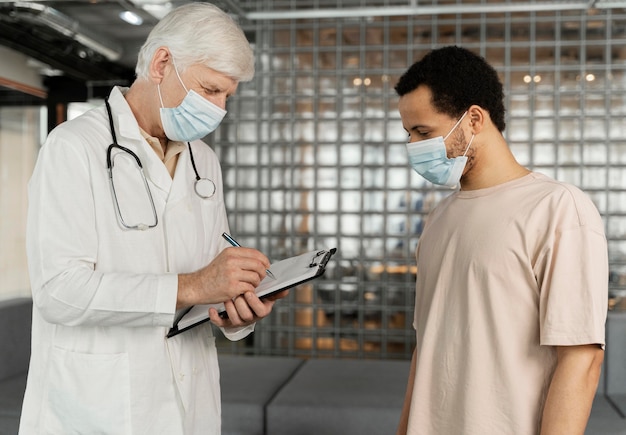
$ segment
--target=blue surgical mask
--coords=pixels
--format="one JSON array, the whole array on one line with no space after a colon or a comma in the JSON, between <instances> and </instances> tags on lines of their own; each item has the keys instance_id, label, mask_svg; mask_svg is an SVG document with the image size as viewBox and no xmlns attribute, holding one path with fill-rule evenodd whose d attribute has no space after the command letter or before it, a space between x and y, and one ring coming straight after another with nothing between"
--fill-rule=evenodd
<instances>
[{"instance_id":1,"label":"blue surgical mask","mask_svg":"<svg viewBox=\"0 0 626 435\"><path fill-rule=\"evenodd\" d=\"M458 126L466 115L466 111L445 137L440 136L416 142L410 142L406 144L408 155L410 165L416 172L429 181L435 184L442 185L452 188L457 188L468 159L466 155L474 138L473 134L463 155L453 158L448 158L445 145L445 141Z\"/></svg>"},{"instance_id":2,"label":"blue surgical mask","mask_svg":"<svg viewBox=\"0 0 626 435\"><path fill-rule=\"evenodd\" d=\"M192 90L187 90L174 64L177 77L187 94L179 106L172 108L164 108L159 84L157 88L161 102L160 114L161 120L165 134L170 140L181 141L193 141L204 137L215 130L219 125L227 112L221 108L201 96Z\"/></svg>"}]
</instances>

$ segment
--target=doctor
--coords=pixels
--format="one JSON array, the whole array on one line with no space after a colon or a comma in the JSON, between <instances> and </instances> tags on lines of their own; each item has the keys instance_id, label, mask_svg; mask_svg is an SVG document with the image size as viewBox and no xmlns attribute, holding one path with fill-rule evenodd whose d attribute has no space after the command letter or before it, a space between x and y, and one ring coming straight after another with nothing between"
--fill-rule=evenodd
<instances>
[{"instance_id":1,"label":"doctor","mask_svg":"<svg viewBox=\"0 0 626 435\"><path fill-rule=\"evenodd\" d=\"M227 247L220 234L228 230L222 189L220 165L213 151L200 140L216 128L225 114L226 99L236 91L239 82L251 80L254 72L253 53L241 29L228 15L208 3L193 3L174 10L153 29L140 52L136 69L137 79L129 89L113 88L106 104L53 129L42 149L29 186L27 245L33 296L32 354L19 434L220 434L220 399L218 363L212 330L207 323L166 340L175 312L195 304L225 302L229 319L221 319L212 308L210 319L233 341L251 334L256 321L270 314L274 300L259 300L253 291L265 275L270 261L255 249Z\"/></svg>"}]
</instances>

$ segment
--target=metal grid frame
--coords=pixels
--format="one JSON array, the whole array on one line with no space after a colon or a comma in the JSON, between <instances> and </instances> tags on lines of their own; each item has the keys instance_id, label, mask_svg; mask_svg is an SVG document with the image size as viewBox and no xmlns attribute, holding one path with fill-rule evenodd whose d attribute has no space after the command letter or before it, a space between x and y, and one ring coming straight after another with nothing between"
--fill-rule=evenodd
<instances>
[{"instance_id":1,"label":"metal grid frame","mask_svg":"<svg viewBox=\"0 0 626 435\"><path fill-rule=\"evenodd\" d=\"M361 18L257 21L248 25L247 32L254 37L258 71L253 82L242 85L228 106L231 113L213 138L224 172L226 203L232 231L242 243L262 249L274 260L319 248L339 248L325 277L298 289L275 305L273 315L257 325L257 332L239 344L217 340L222 352L316 357L409 358L413 350L414 251L425 215L448 192L423 181L406 165L405 136L396 107L395 82L412 63L432 48L452 44L462 45L485 56L500 72L505 88L507 113L506 139L523 165L579 186L592 197L606 222L610 253L612 302L618 307L626 289L626 135L623 119L626 109L626 12L622 9L464 14Z\"/></svg>"}]
</instances>

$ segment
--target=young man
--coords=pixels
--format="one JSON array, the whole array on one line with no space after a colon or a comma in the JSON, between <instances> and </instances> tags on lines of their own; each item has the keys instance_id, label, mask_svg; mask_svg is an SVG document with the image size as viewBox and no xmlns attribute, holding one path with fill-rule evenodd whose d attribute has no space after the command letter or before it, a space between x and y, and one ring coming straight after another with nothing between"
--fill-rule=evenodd
<instances>
[{"instance_id":1,"label":"young man","mask_svg":"<svg viewBox=\"0 0 626 435\"><path fill-rule=\"evenodd\" d=\"M208 3L193 3L171 11L152 31L139 54L136 80L129 89L114 88L105 104L53 129L42 149L30 184L27 244L34 305L31 359L19 434L214 434L220 434L220 397L218 360L211 328L207 323L167 339L176 311L198 304L224 302L229 319L221 319L213 307L209 317L230 339L241 339L253 331L254 322L270 313L274 301L258 299L253 291L265 276L269 261L262 253L250 248L228 248L221 235L228 230L219 162L214 152L200 140L216 128L225 114L226 99L236 91L239 82L252 79L255 59L242 30L226 13Z\"/></svg>"},{"instance_id":2,"label":"young man","mask_svg":"<svg viewBox=\"0 0 626 435\"><path fill-rule=\"evenodd\" d=\"M607 307L608 270L607 247L601 217L591 201L578 189L527 169L516 161L503 137L504 123L503 89L496 72L484 59L460 47L445 47L431 52L415 64L402 76L396 87L403 126L409 134L408 153L411 166L432 183L460 188L439 204L429 216L417 249L417 274L414 322L417 340L398 434L433 435L584 434L603 361L604 329Z\"/></svg>"}]
</instances>

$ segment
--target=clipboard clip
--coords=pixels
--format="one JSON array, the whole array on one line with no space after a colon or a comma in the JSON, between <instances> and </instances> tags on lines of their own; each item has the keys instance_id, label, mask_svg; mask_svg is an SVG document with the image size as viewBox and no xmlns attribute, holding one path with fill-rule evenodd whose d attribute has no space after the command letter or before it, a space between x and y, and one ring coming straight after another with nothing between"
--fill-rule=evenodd
<instances>
[{"instance_id":1,"label":"clipboard clip","mask_svg":"<svg viewBox=\"0 0 626 435\"><path fill-rule=\"evenodd\" d=\"M311 261L309 265L310 268L316 267L319 265L323 270L331 257L336 251L336 248L333 248L329 251L324 251L326 250L319 251L315 254Z\"/></svg>"}]
</instances>

